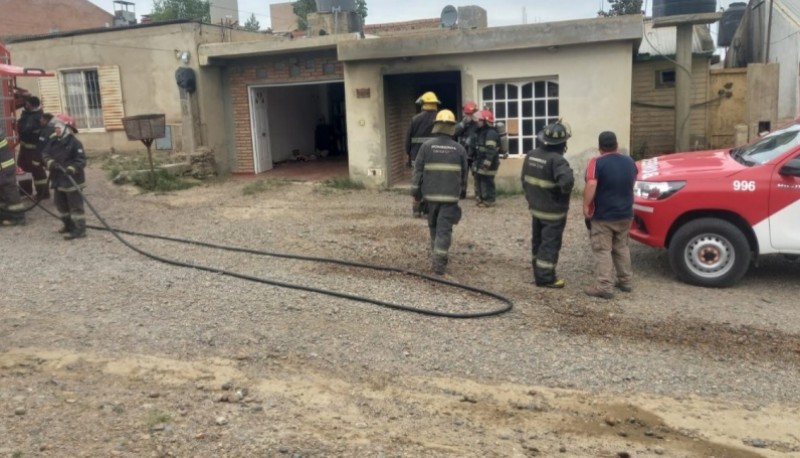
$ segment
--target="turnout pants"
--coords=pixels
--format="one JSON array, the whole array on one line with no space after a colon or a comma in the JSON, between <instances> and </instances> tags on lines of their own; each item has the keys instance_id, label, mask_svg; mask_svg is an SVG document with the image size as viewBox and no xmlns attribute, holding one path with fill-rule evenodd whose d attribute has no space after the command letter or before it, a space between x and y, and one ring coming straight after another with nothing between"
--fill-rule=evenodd
<instances>
[{"instance_id":1,"label":"turnout pants","mask_svg":"<svg viewBox=\"0 0 800 458\"><path fill-rule=\"evenodd\" d=\"M24 206L21 202L21 198L16 183L16 168L13 163L10 167L0 168L0 224L5 225L17 224L24 221Z\"/></svg>"},{"instance_id":2,"label":"turnout pants","mask_svg":"<svg viewBox=\"0 0 800 458\"><path fill-rule=\"evenodd\" d=\"M452 242L452 236L453 226L457 224L461 218L461 210L457 203L440 203L428 202L428 220L434 264L438 261L446 264L449 250Z\"/></svg>"},{"instance_id":3,"label":"turnout pants","mask_svg":"<svg viewBox=\"0 0 800 458\"><path fill-rule=\"evenodd\" d=\"M68 232L74 235L81 235L85 234L86 225L85 220L84 203L81 194L75 189L68 191L63 191L56 189L54 193L54 202L63 223Z\"/></svg>"},{"instance_id":4,"label":"turnout pants","mask_svg":"<svg viewBox=\"0 0 800 458\"><path fill-rule=\"evenodd\" d=\"M612 292L615 282L621 285L630 286L632 281L632 271L628 237L631 219L616 221L602 221L592 220L590 236L595 260L596 288L601 291ZM616 270L616 278L613 274Z\"/></svg>"},{"instance_id":5,"label":"turnout pants","mask_svg":"<svg viewBox=\"0 0 800 458\"><path fill-rule=\"evenodd\" d=\"M488 175L477 172L474 174L475 178L476 192L476 197L479 202L484 202L490 204L495 202L496 198L495 175Z\"/></svg>"},{"instance_id":6,"label":"turnout pants","mask_svg":"<svg viewBox=\"0 0 800 458\"><path fill-rule=\"evenodd\" d=\"M556 268L562 243L563 235L567 221L566 217L555 220L549 220L532 217L532 260L535 285L546 285L554 283L557 279L556 274Z\"/></svg>"},{"instance_id":7,"label":"turnout pants","mask_svg":"<svg viewBox=\"0 0 800 458\"><path fill-rule=\"evenodd\" d=\"M22 145L19 152L18 165L24 171L30 173L33 177L33 184L36 191L36 195L38 199L49 198L50 195L47 180L47 175L45 167L42 160L41 152L36 148L32 148Z\"/></svg>"}]
</instances>

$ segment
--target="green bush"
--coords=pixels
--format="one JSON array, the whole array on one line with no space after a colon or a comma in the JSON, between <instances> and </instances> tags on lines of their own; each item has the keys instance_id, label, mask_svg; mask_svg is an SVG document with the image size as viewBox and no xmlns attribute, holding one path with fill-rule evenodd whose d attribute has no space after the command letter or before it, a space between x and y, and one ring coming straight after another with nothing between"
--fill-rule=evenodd
<instances>
[{"instance_id":1,"label":"green bush","mask_svg":"<svg viewBox=\"0 0 800 458\"><path fill-rule=\"evenodd\" d=\"M164 192L187 189L196 185L184 179L173 175L164 170L156 170L155 175L155 182L153 179L153 175L150 173L137 174L132 177L132 181L134 185L147 191Z\"/></svg>"}]
</instances>

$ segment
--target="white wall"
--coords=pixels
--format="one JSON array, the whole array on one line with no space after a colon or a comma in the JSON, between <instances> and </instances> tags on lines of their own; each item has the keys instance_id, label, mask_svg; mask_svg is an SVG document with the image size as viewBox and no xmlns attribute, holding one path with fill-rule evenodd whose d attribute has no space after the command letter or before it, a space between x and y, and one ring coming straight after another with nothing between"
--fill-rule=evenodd
<instances>
[{"instance_id":1,"label":"white wall","mask_svg":"<svg viewBox=\"0 0 800 458\"><path fill-rule=\"evenodd\" d=\"M800 59L800 24L787 16L776 11L773 18L770 53L770 61L780 63L780 71L778 115L778 120L794 119L798 113L798 82Z\"/></svg>"},{"instance_id":2,"label":"white wall","mask_svg":"<svg viewBox=\"0 0 800 458\"><path fill-rule=\"evenodd\" d=\"M632 70L632 44L627 42L561 47L550 51L543 49L449 56L438 56L387 61L349 62L345 65L345 86L348 103L348 126L351 176L376 186L386 185L387 164L383 75L432 71L462 70L462 100L480 100L478 89L481 83L534 78L557 77L560 87L560 112L564 120L572 126L573 136L569 143L568 158L573 158L573 166L579 174L587 157L595 152L598 134L605 130L616 131L621 148L629 149L630 137ZM521 160L507 160L502 162L501 175L515 176L520 172ZM355 91L360 88L370 88L371 98L357 98ZM368 168L379 168L385 172L379 177L367 177Z\"/></svg>"}]
</instances>

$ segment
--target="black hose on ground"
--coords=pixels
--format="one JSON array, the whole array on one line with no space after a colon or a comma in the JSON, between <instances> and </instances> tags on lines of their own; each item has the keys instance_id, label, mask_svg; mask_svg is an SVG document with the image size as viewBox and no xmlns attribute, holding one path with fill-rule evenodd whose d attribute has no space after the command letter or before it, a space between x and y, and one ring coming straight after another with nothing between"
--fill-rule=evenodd
<instances>
[{"instance_id":1,"label":"black hose on ground","mask_svg":"<svg viewBox=\"0 0 800 458\"><path fill-rule=\"evenodd\" d=\"M431 316L459 319L470 319L495 316L509 312L513 309L513 302L502 295L483 289L404 269L343 260L339 259L306 256L256 250L252 249L214 244L200 241L135 232L111 227L86 198L81 189L69 174L65 174L77 189L86 204L103 226L86 226L91 229L108 231L124 245L134 251L149 258L171 265L196 269L250 281L276 286L310 292L361 302L373 304L391 309ZM167 258L147 252L133 245L121 237L120 234L150 238L236 252L289 259L333 264L403 274L464 290L492 298L504 304L501 308L487 311L466 313L445 312L399 304L321 288L289 283L277 280L252 276L235 272ZM55 217L53 213L42 207L40 208Z\"/></svg>"}]
</instances>

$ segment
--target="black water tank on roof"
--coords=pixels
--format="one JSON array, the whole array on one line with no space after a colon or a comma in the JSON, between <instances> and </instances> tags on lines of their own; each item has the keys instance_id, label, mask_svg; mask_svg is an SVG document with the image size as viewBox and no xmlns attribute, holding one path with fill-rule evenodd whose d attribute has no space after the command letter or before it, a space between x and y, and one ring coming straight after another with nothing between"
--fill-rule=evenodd
<instances>
[{"instance_id":1,"label":"black water tank on roof","mask_svg":"<svg viewBox=\"0 0 800 458\"><path fill-rule=\"evenodd\" d=\"M716 11L717 4L717 0L654 0L653 5L653 17L657 18L659 17L690 14L708 13L712 13Z\"/></svg>"},{"instance_id":2,"label":"black water tank on roof","mask_svg":"<svg viewBox=\"0 0 800 458\"><path fill-rule=\"evenodd\" d=\"M723 47L730 46L737 29L746 11L747 3L741 2L734 2L736 3L731 3L728 9L724 11L720 24L718 39L718 46Z\"/></svg>"}]
</instances>

